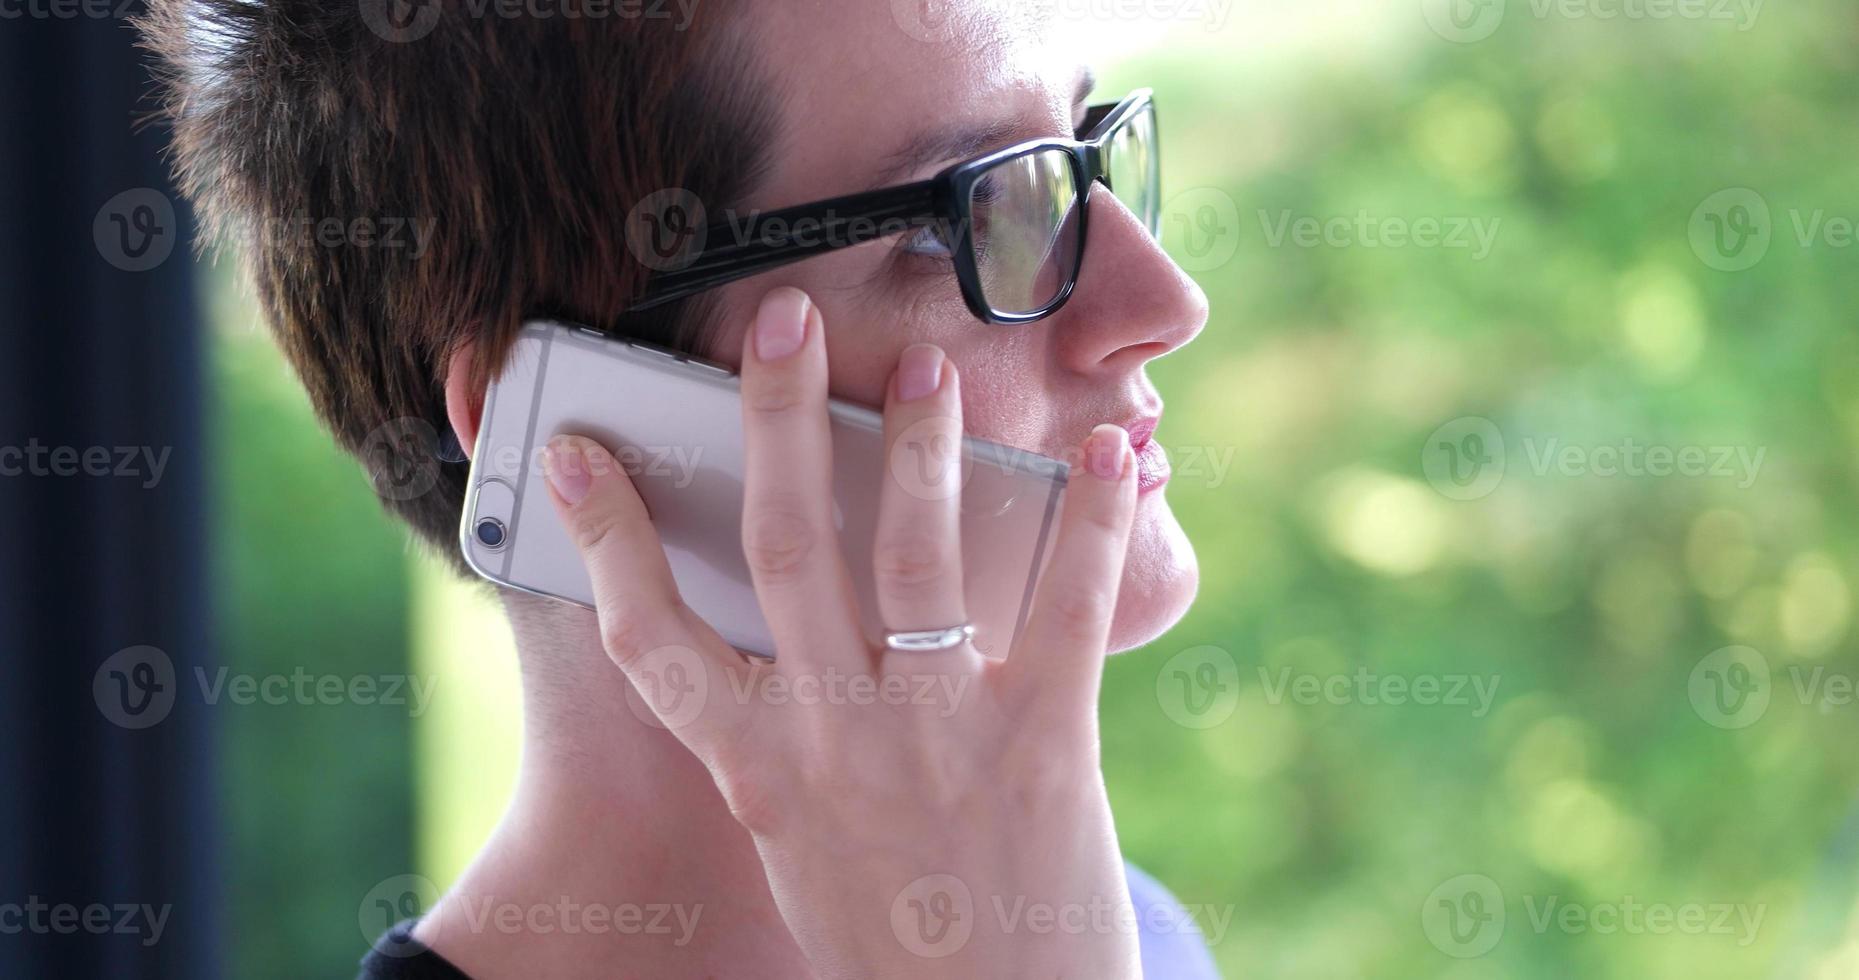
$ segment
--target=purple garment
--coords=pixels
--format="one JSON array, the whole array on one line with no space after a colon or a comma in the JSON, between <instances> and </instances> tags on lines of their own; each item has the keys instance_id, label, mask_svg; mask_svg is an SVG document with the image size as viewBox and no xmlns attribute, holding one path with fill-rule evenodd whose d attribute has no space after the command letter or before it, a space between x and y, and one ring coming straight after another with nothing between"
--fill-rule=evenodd
<instances>
[{"instance_id":1,"label":"purple garment","mask_svg":"<svg viewBox=\"0 0 1859 980\"><path fill-rule=\"evenodd\" d=\"M1127 879L1138 922L1141 962L1145 980L1219 980L1220 975L1201 931L1202 922L1199 915L1192 916L1164 886L1137 867L1126 862Z\"/></svg>"}]
</instances>

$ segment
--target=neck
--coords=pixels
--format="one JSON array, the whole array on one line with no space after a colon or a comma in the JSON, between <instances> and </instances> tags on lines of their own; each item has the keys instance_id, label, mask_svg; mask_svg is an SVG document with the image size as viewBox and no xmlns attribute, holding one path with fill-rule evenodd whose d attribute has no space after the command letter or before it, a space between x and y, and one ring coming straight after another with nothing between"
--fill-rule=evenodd
<instances>
[{"instance_id":1,"label":"neck","mask_svg":"<svg viewBox=\"0 0 1859 980\"><path fill-rule=\"evenodd\" d=\"M601 649L593 612L533 597L506 593L505 603L519 646L525 710L524 744L516 792L498 828L453 889L422 920L414 935L477 980L532 976L603 977L622 975L807 975L803 961L774 905L752 840L733 818L702 764L671 733L647 722L651 713Z\"/></svg>"}]
</instances>

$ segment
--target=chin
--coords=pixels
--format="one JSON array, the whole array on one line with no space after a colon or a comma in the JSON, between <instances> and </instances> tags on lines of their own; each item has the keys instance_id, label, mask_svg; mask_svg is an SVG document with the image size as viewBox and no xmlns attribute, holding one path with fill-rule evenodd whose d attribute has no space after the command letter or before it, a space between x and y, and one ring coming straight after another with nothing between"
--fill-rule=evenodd
<instances>
[{"instance_id":1,"label":"chin","mask_svg":"<svg viewBox=\"0 0 1859 980\"><path fill-rule=\"evenodd\" d=\"M1176 624L1187 613L1198 588L1198 564L1192 547L1166 501L1161 487L1139 497L1107 651L1117 653L1150 643Z\"/></svg>"}]
</instances>

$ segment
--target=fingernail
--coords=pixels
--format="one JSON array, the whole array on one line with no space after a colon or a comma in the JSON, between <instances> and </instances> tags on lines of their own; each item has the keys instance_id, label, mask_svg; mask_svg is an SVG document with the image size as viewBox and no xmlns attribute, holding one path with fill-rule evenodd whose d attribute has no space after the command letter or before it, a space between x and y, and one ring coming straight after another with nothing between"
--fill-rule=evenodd
<instances>
[{"instance_id":1,"label":"fingernail","mask_svg":"<svg viewBox=\"0 0 1859 980\"><path fill-rule=\"evenodd\" d=\"M1121 427L1113 424L1105 423L1098 426L1092 431L1086 453L1086 463L1092 474L1101 479L1112 481L1120 479L1124 474L1131 456L1128 432Z\"/></svg>"},{"instance_id":2,"label":"fingernail","mask_svg":"<svg viewBox=\"0 0 1859 980\"><path fill-rule=\"evenodd\" d=\"M758 310L754 328L754 345L757 358L765 362L780 360L795 353L804 344L810 300L801 290L786 287L773 290L765 296Z\"/></svg>"},{"instance_id":3,"label":"fingernail","mask_svg":"<svg viewBox=\"0 0 1859 980\"><path fill-rule=\"evenodd\" d=\"M896 391L898 399L903 402L912 402L932 395L939 389L944 361L944 354L938 347L928 344L915 344L905 349L900 358L896 375Z\"/></svg>"},{"instance_id":4,"label":"fingernail","mask_svg":"<svg viewBox=\"0 0 1859 980\"><path fill-rule=\"evenodd\" d=\"M591 486L591 473L584 454L572 438L567 436L558 436L547 445L544 460L545 472L550 483L560 497L569 505L575 505L586 496Z\"/></svg>"}]
</instances>

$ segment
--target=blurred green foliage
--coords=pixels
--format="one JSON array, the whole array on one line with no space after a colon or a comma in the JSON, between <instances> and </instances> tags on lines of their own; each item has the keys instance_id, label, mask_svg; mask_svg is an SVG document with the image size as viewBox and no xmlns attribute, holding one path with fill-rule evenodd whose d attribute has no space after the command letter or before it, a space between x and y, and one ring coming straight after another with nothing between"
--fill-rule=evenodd
<instances>
[{"instance_id":1,"label":"blurred green foliage","mask_svg":"<svg viewBox=\"0 0 1859 980\"><path fill-rule=\"evenodd\" d=\"M359 469L316 424L306 396L228 275L212 277L217 318L211 368L217 390L211 436L220 459L212 510L222 516L213 533L220 658L232 675L289 678L296 672L347 679L407 672L407 537L383 511ZM360 919L364 896L385 878L414 871L412 724L408 709L367 703L238 703L228 698L215 707L230 853L227 883L228 975L242 977L351 976L366 945Z\"/></svg>"},{"instance_id":2,"label":"blurred green foliage","mask_svg":"<svg viewBox=\"0 0 1859 980\"><path fill-rule=\"evenodd\" d=\"M1208 244L1207 201L1222 205L1232 258L1196 274L1214 308L1205 335L1152 370L1171 407L1160 433L1177 460L1232 451L1231 471L1178 474L1168 494L1202 560L1202 597L1185 622L1150 649L1113 659L1103 695L1105 766L1126 851L1192 903L1237 906L1217 955L1229 975L1265 977L1859 977L1854 753L1859 707L1815 680L1859 674L1850 638L1859 352L1849 311L1859 250L1815 219L1859 219L1850 9L1826 2L1768 7L1747 32L1714 21L1571 18L1513 1L1490 38L1459 44L1433 33L1414 4L1380 16L1381 45L1352 59L1318 47L1275 63L1163 56L1119 67L1110 82L1154 85L1162 112L1169 246L1185 266ZM1464 417L1486 418L1505 441L1503 477L1486 496L1460 501L1434 489L1425 465L1435 430ZM1746 644L1769 670L1766 712L1747 704L1734 729L1713 724L1708 654ZM1604 475L1600 446L1739 451L1728 475ZM1482 678L1498 690L1490 713L1443 704L1372 703L1353 684L1362 669L1404 685ZM1371 231L1433 218L1497 228L1490 251L1371 244ZM1497 885L1506 919L1432 942L1422 914L1440 921L1466 873ZM1767 207L1768 250L1752 268L1720 271L1752 257L1698 209L1729 188L1757 232ZM1218 725L1183 712L1183 662L1222 664ZM1348 225L1311 248L1276 233L1288 215ZM1708 913L1702 928L1632 916L1633 903ZM1301 701L1281 685L1286 671L1351 685ZM1719 906L1760 923L1714 929ZM1580 447L1576 466L1549 453Z\"/></svg>"},{"instance_id":3,"label":"blurred green foliage","mask_svg":"<svg viewBox=\"0 0 1859 980\"><path fill-rule=\"evenodd\" d=\"M1162 117L1169 248L1207 291L1214 313L1202 338L1152 370L1170 406L1159 436L1176 460L1170 498L1201 558L1201 600L1163 640L1110 662L1103 700L1104 764L1125 850L1191 904L1231 914L1216 953L1231 977L1859 977L1857 706L1826 682L1859 675L1851 637L1859 351L1848 311L1859 253L1826 219L1859 220L1852 11L1830 0L1766 5L1741 24L1707 15L1749 7L1701 3L1702 18L1598 17L1622 4L1467 3L1456 23L1430 2L1262 4L1108 69L1102 87L1155 86ZM245 313L219 334L220 554L226 659L241 669L380 673L406 663L406 539L381 516L359 474L313 427L301 396ZM408 721L386 711L331 707L226 714L235 975L343 974L361 950L353 912L366 890L411 861ZM1473 500L1427 466L1472 423L1501 436L1502 478ZM1731 449L1727 475L1602 475L1608 448ZM1388 242L1431 221L1492 230L1488 250ZM1316 37L1278 47L1268 27L1303 16ZM1423 686L1462 684L1464 704L1418 704ZM1458 29L1495 9L1503 19L1485 37ZM1767 228L1766 254L1742 270L1755 245L1734 238Z\"/></svg>"}]
</instances>

